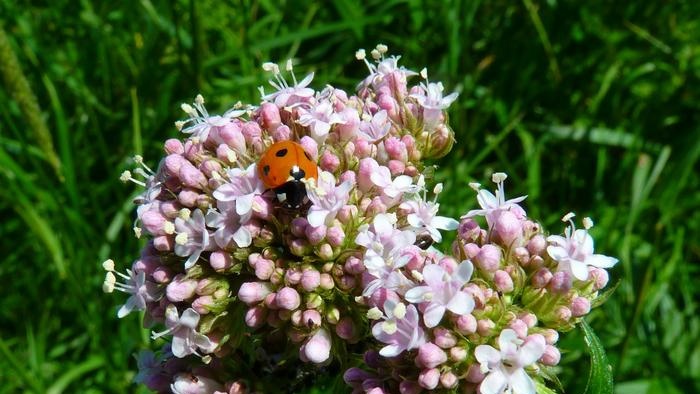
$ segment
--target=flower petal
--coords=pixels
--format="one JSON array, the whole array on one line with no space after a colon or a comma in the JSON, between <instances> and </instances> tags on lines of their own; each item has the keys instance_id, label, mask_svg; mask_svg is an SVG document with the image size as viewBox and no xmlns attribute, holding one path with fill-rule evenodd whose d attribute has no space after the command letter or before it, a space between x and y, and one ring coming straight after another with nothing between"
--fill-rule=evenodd
<instances>
[{"instance_id":1,"label":"flower petal","mask_svg":"<svg viewBox=\"0 0 700 394\"><path fill-rule=\"evenodd\" d=\"M444 286L444 282L445 272L444 268L436 264L431 264L425 266L422 272L424 282L432 288L441 288Z\"/></svg>"},{"instance_id":2,"label":"flower petal","mask_svg":"<svg viewBox=\"0 0 700 394\"><path fill-rule=\"evenodd\" d=\"M587 265L583 262L571 259L570 266L571 272L575 278L582 281L588 279L589 272L588 271Z\"/></svg>"},{"instance_id":3,"label":"flower petal","mask_svg":"<svg viewBox=\"0 0 700 394\"><path fill-rule=\"evenodd\" d=\"M439 229L448 230L453 230L457 229L459 225L458 221L452 218L440 216L435 216L432 220L430 224L434 227Z\"/></svg>"},{"instance_id":4,"label":"flower petal","mask_svg":"<svg viewBox=\"0 0 700 394\"><path fill-rule=\"evenodd\" d=\"M325 220L328 215L329 211L325 209L316 206L312 206L309 211L307 218L309 225L315 228L320 226L324 224Z\"/></svg>"},{"instance_id":5,"label":"flower petal","mask_svg":"<svg viewBox=\"0 0 700 394\"><path fill-rule=\"evenodd\" d=\"M509 382L514 394L536 394L536 388L534 383L531 377L526 373L524 369L520 368L512 372L510 376Z\"/></svg>"},{"instance_id":6,"label":"flower petal","mask_svg":"<svg viewBox=\"0 0 700 394\"><path fill-rule=\"evenodd\" d=\"M468 294L459 290L452 298L447 305L447 309L454 313L458 315L464 315L471 312L474 308L475 303L472 297Z\"/></svg>"},{"instance_id":7,"label":"flower petal","mask_svg":"<svg viewBox=\"0 0 700 394\"><path fill-rule=\"evenodd\" d=\"M189 308L183 311L182 315L179 320L180 325L190 328L193 330L196 329L198 323L200 318L200 316L193 308Z\"/></svg>"},{"instance_id":8,"label":"flower petal","mask_svg":"<svg viewBox=\"0 0 700 394\"><path fill-rule=\"evenodd\" d=\"M617 264L618 259L612 257L599 254L593 254L586 259L585 264L601 268L610 268Z\"/></svg>"},{"instance_id":9,"label":"flower petal","mask_svg":"<svg viewBox=\"0 0 700 394\"><path fill-rule=\"evenodd\" d=\"M245 227L241 227L233 234L233 238L235 242L238 246L242 248L250 246L252 243L252 235L250 231Z\"/></svg>"},{"instance_id":10,"label":"flower petal","mask_svg":"<svg viewBox=\"0 0 700 394\"><path fill-rule=\"evenodd\" d=\"M426 301L422 298L426 293L430 292L430 287L426 286L419 286L413 288L406 292L404 297L408 301L412 303L420 303Z\"/></svg>"},{"instance_id":11,"label":"flower petal","mask_svg":"<svg viewBox=\"0 0 700 394\"><path fill-rule=\"evenodd\" d=\"M479 387L479 392L482 394L501 394L505 388L507 383L506 377L500 369L490 372L481 383Z\"/></svg>"},{"instance_id":12,"label":"flower petal","mask_svg":"<svg viewBox=\"0 0 700 394\"><path fill-rule=\"evenodd\" d=\"M455 274L453 274L453 278L459 281L462 285L469 281L473 273L473 265L470 260L463 260L459 265L457 270Z\"/></svg>"},{"instance_id":13,"label":"flower petal","mask_svg":"<svg viewBox=\"0 0 700 394\"><path fill-rule=\"evenodd\" d=\"M476 347L474 354L478 362L482 364L486 363L491 365L495 364L500 363L501 359L501 355L499 351L493 347L489 345L480 345Z\"/></svg>"},{"instance_id":14,"label":"flower petal","mask_svg":"<svg viewBox=\"0 0 700 394\"><path fill-rule=\"evenodd\" d=\"M518 352L518 360L520 365L524 367L528 366L534 363L541 358L544 353L546 345L544 338L540 335L531 335L520 348Z\"/></svg>"},{"instance_id":15,"label":"flower petal","mask_svg":"<svg viewBox=\"0 0 700 394\"><path fill-rule=\"evenodd\" d=\"M426 327L431 328L436 326L439 324L443 317L446 309L444 305L441 305L437 303L430 303L427 307L425 311L423 316Z\"/></svg>"},{"instance_id":16,"label":"flower petal","mask_svg":"<svg viewBox=\"0 0 700 394\"><path fill-rule=\"evenodd\" d=\"M398 355L404 351L405 349L401 346L397 344L392 344L382 348L379 352L380 355L386 357L394 357Z\"/></svg>"}]
</instances>

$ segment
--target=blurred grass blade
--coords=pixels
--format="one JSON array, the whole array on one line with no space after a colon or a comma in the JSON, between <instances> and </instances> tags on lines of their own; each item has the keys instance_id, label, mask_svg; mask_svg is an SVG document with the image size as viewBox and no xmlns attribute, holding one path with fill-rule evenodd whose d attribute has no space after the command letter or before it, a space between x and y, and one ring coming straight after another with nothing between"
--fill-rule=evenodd
<instances>
[{"instance_id":1,"label":"blurred grass blade","mask_svg":"<svg viewBox=\"0 0 700 394\"><path fill-rule=\"evenodd\" d=\"M539 381L535 381L536 391L537 394L557 394L557 392L556 391L552 389L547 387L544 383Z\"/></svg>"},{"instance_id":2,"label":"blurred grass blade","mask_svg":"<svg viewBox=\"0 0 700 394\"><path fill-rule=\"evenodd\" d=\"M604 349L599 339L585 320L582 320L580 324L584 335L584 339L591 357L589 378L587 384L584 394L613 394L613 380L612 369L609 363Z\"/></svg>"},{"instance_id":3,"label":"blurred grass blade","mask_svg":"<svg viewBox=\"0 0 700 394\"><path fill-rule=\"evenodd\" d=\"M63 175L61 171L61 163L57 154L54 149L52 138L49 130L43 118L35 95L21 69L17 58L13 50L3 27L0 24L0 68L5 85L13 98L17 103L28 126L28 129L33 132L39 146L44 153L46 159L53 168L59 179L63 179Z\"/></svg>"},{"instance_id":4,"label":"blurred grass blade","mask_svg":"<svg viewBox=\"0 0 700 394\"><path fill-rule=\"evenodd\" d=\"M95 356L86 360L79 364L74 366L58 378L53 385L50 386L46 392L48 394L59 394L64 392L71 383L87 373L102 366L104 363L104 359L100 356Z\"/></svg>"},{"instance_id":5,"label":"blurred grass blade","mask_svg":"<svg viewBox=\"0 0 700 394\"><path fill-rule=\"evenodd\" d=\"M4 340L0 336L0 353L15 371L19 379L24 382L26 388L30 388L37 393L43 393L44 391L40 384L41 378L29 375L26 367L21 364L7 346Z\"/></svg>"}]
</instances>

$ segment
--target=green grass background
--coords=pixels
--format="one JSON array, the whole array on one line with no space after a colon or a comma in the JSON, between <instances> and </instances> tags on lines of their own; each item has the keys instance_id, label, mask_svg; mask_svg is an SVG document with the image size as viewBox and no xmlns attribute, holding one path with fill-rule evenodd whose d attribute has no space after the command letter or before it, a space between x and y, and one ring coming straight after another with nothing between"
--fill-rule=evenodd
<instances>
[{"instance_id":1,"label":"green grass background","mask_svg":"<svg viewBox=\"0 0 700 394\"><path fill-rule=\"evenodd\" d=\"M351 90L366 71L354 58L355 49L384 43L415 71L427 65L432 79L462 93L449 112L458 143L439 164L437 178L446 183L441 206L448 215L457 216L476 204L468 181L487 183L492 170L506 171L510 176L506 186L510 195L527 194L526 209L555 233L563 229L558 219L569 210L594 218L597 251L621 258L611 273L611 284L620 284L607 303L587 318L605 345L614 371L617 394L700 392L700 265L700 203L700 4L696 1L466 1L374 0L294 1L132 0L119 2L64 0L31 2L0 0L2 77L0 97L0 392L73 393L118 393L141 391L130 383L136 368L132 354L148 344L148 334L133 315L118 322L114 309L124 297L101 294L101 261L110 256L123 268L138 254L139 245L131 233L133 187L118 182L120 172L130 167L129 156L139 152L153 165L162 154L161 141L178 135L172 123L183 116L178 105L202 92L211 111L223 110L236 101L259 102L257 87L266 83L261 62L298 58L297 74L316 71L315 87L328 83ZM580 330L564 336L561 375L567 393L583 393L589 365Z\"/></svg>"}]
</instances>

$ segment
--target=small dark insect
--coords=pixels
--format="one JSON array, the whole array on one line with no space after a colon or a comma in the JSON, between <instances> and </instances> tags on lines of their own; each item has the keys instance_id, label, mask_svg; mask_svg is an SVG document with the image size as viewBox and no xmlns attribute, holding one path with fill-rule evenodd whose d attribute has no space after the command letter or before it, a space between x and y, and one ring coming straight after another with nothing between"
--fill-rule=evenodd
<instances>
[{"instance_id":1,"label":"small dark insect","mask_svg":"<svg viewBox=\"0 0 700 394\"><path fill-rule=\"evenodd\" d=\"M421 233L416 236L416 242L413 244L424 250L427 250L434 242L430 234L426 233Z\"/></svg>"}]
</instances>

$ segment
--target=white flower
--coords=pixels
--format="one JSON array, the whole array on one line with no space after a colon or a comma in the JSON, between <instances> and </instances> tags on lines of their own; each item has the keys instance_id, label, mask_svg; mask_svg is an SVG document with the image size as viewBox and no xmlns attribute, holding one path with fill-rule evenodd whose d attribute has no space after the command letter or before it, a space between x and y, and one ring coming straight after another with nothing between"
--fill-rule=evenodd
<instances>
[{"instance_id":1,"label":"white flower","mask_svg":"<svg viewBox=\"0 0 700 394\"><path fill-rule=\"evenodd\" d=\"M297 82L295 75L291 67L291 63L288 63L287 71L291 72L293 83L291 87L284 77L280 74L279 68L276 64L268 63L263 65L264 69L273 73L275 81L270 80L269 84L275 88L274 92L266 95L262 87L259 88L261 94L264 101L272 102L279 107L283 108L301 101L307 101L314 97L315 91L307 87L313 79L314 73L308 74L301 82Z\"/></svg>"},{"instance_id":2,"label":"white flower","mask_svg":"<svg viewBox=\"0 0 700 394\"><path fill-rule=\"evenodd\" d=\"M195 209L191 217L185 220L180 217L175 219L175 227L177 233L174 250L176 255L183 257L188 257L185 263L185 268L189 269L196 263L203 251L208 251L212 249L214 245L211 241L209 231L206 227L205 218L201 210Z\"/></svg>"},{"instance_id":3,"label":"white flower","mask_svg":"<svg viewBox=\"0 0 700 394\"><path fill-rule=\"evenodd\" d=\"M474 187L477 191L477 200L482 209L470 211L461 218L469 218L475 216L485 216L489 227L493 226L501 211L510 210L518 217L525 217L525 211L517 204L523 200L528 196L521 196L509 200L505 200L505 196L503 182L506 178L505 173L495 173L493 177L494 182L498 187L494 194L486 190L480 189L478 184L474 184Z\"/></svg>"},{"instance_id":4,"label":"white flower","mask_svg":"<svg viewBox=\"0 0 700 394\"><path fill-rule=\"evenodd\" d=\"M589 275L588 266L592 266L602 268L609 268L615 265L618 261L616 258L594 253L594 242L587 230L581 229L576 230L572 219L573 215L567 215L566 218L571 224L565 230L565 237L554 235L548 237L547 240L550 244L547 248L548 255L558 263L558 271L564 271L569 273L578 280L587 280Z\"/></svg>"},{"instance_id":5,"label":"white flower","mask_svg":"<svg viewBox=\"0 0 700 394\"><path fill-rule=\"evenodd\" d=\"M458 228L459 222L454 219L437 215L439 207L439 203L421 200L410 200L401 204L400 207L411 212L407 217L407 220L412 229L419 233L427 230L434 242L441 242L442 236L439 229L452 231Z\"/></svg>"},{"instance_id":6,"label":"white flower","mask_svg":"<svg viewBox=\"0 0 700 394\"><path fill-rule=\"evenodd\" d=\"M153 333L152 337L154 340L168 334L173 335L171 349L174 356L181 358L191 354L197 354L198 348L207 353L211 353L216 347L207 336L196 331L200 316L194 309L190 308L186 309L180 316L175 305L169 304L166 309L165 314L165 324L167 329L159 333Z\"/></svg>"},{"instance_id":7,"label":"white flower","mask_svg":"<svg viewBox=\"0 0 700 394\"><path fill-rule=\"evenodd\" d=\"M206 140L213 126L214 127L220 127L230 123L232 119L240 116L247 111L232 109L228 111L221 116L217 115L210 116L204 105L204 100L201 95L198 95L195 100L194 106L188 104L184 104L180 107L191 117L186 120L177 123L178 128L185 134L190 134L201 141Z\"/></svg>"},{"instance_id":8,"label":"white flower","mask_svg":"<svg viewBox=\"0 0 700 394\"><path fill-rule=\"evenodd\" d=\"M358 133L365 138L368 142L375 143L385 137L389 132L391 128L391 123L389 120L387 110L380 110L372 116L371 120L367 121L363 121L360 125Z\"/></svg>"},{"instance_id":9,"label":"white flower","mask_svg":"<svg viewBox=\"0 0 700 394\"><path fill-rule=\"evenodd\" d=\"M479 393L484 394L501 394L505 393L522 394L536 394L535 384L524 368L536 362L544 353L546 344L544 339L540 334L531 335L524 341L518 338L516 332L511 329L504 329L498 339L500 351L489 345L480 345L476 347L474 355L481 366L481 371L487 375L479 387Z\"/></svg>"},{"instance_id":10,"label":"white flower","mask_svg":"<svg viewBox=\"0 0 700 394\"><path fill-rule=\"evenodd\" d=\"M336 186L335 179L331 173L324 171L319 174L318 181L318 185L307 184L307 196L313 205L309 208L308 215L308 224L315 228L322 225L331 226L337 214L340 210L348 201L350 191L354 185L350 180L346 181Z\"/></svg>"},{"instance_id":11,"label":"white flower","mask_svg":"<svg viewBox=\"0 0 700 394\"><path fill-rule=\"evenodd\" d=\"M256 169L256 164L254 163L249 165L246 169L233 168L226 171L230 181L218 187L213 193L214 198L220 201L226 202L235 201L236 203L235 208L236 212L241 218L241 223L247 223L252 216L255 207L253 203L256 196L262 195L265 189L263 184L258 175Z\"/></svg>"},{"instance_id":12,"label":"white flower","mask_svg":"<svg viewBox=\"0 0 700 394\"><path fill-rule=\"evenodd\" d=\"M252 242L252 235L249 229L245 227L242 223L243 218L237 214L235 207L237 203L233 202L222 201L217 204L218 210L214 209L210 209L205 217L207 225L217 229L214 234L214 240L219 247L224 248L230 247L233 240L237 246L241 248L249 246Z\"/></svg>"},{"instance_id":13,"label":"white flower","mask_svg":"<svg viewBox=\"0 0 700 394\"><path fill-rule=\"evenodd\" d=\"M413 184L413 180L410 176L404 175L400 175L392 180L389 168L385 166L379 166L376 171L372 172L370 175L371 182L380 189L385 196L391 199L394 199L407 192L414 192L418 188Z\"/></svg>"},{"instance_id":14,"label":"white flower","mask_svg":"<svg viewBox=\"0 0 700 394\"><path fill-rule=\"evenodd\" d=\"M340 115L334 112L332 103L328 100L324 100L309 109L301 107L299 109L299 118L297 122L299 124L310 128L310 135L316 142L320 143L324 142L333 124L342 124L344 122Z\"/></svg>"},{"instance_id":15,"label":"white flower","mask_svg":"<svg viewBox=\"0 0 700 394\"><path fill-rule=\"evenodd\" d=\"M403 253L407 247L415 243L415 233L411 231L401 231L395 228L395 218L388 214L380 214L375 217L373 224L373 232L368 226L362 227L355 241L358 245L366 248L363 261L368 273L376 278L368 283L363 292L363 296L370 297L379 287L403 293L414 284L398 270L410 261L410 256Z\"/></svg>"},{"instance_id":16,"label":"white flower","mask_svg":"<svg viewBox=\"0 0 700 394\"><path fill-rule=\"evenodd\" d=\"M119 318L123 318L134 310L146 310L146 302L150 302L157 301L162 295L162 289L155 283L146 281L146 275L143 271L139 271L127 269L125 274L114 270L114 264L112 260L108 260L102 265L107 272L103 285L103 289L106 293L110 293L115 290L130 294L125 304L120 307L117 314ZM118 275L125 282L121 283L116 281Z\"/></svg>"}]
</instances>

